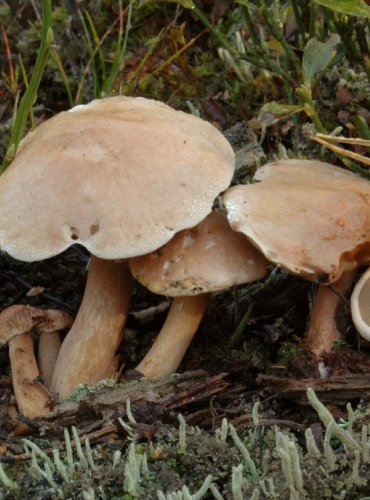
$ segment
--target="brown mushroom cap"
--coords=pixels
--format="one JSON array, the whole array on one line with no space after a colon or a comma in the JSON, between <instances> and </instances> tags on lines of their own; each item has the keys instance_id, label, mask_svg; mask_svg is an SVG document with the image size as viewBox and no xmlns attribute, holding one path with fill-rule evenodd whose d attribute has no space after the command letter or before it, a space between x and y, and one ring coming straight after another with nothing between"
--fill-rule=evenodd
<instances>
[{"instance_id":1,"label":"brown mushroom cap","mask_svg":"<svg viewBox=\"0 0 370 500\"><path fill-rule=\"evenodd\" d=\"M212 212L199 224L195 227L181 231L169 242L158 250L146 255L130 259L129 263L131 271L136 279L154 293L171 296L188 296L220 290L262 278L266 273L267 261L261 253L242 235L232 230L224 214L216 212Z\"/></svg>"},{"instance_id":2,"label":"brown mushroom cap","mask_svg":"<svg viewBox=\"0 0 370 500\"><path fill-rule=\"evenodd\" d=\"M0 347L8 343L13 338L16 336L21 335L30 331L37 325L45 321L45 317L46 311L26 305L17 305L19 304L10 306L2 311L0 317Z\"/></svg>"},{"instance_id":3,"label":"brown mushroom cap","mask_svg":"<svg viewBox=\"0 0 370 500\"><path fill-rule=\"evenodd\" d=\"M370 182L356 175L332 165L313 160L283 160L266 165L257 171L254 180L258 182L249 185L232 187L223 195L230 223L234 230L244 233L264 254L268 259L295 273L304 275L310 279L328 283L337 281L344 272L370 260Z\"/></svg>"},{"instance_id":4,"label":"brown mushroom cap","mask_svg":"<svg viewBox=\"0 0 370 500\"><path fill-rule=\"evenodd\" d=\"M62 112L39 126L22 141L14 161L1 177L0 188L0 247L15 258L26 261L40 260L59 253L77 241L97 256L108 259L124 258L147 253L163 245L178 231L199 223L210 211L215 197L229 185L234 169L234 155L229 144L219 131L210 124L189 114L175 110L159 102L142 98L118 96L94 101L84 106L77 106L68 112Z\"/></svg>"}]
</instances>

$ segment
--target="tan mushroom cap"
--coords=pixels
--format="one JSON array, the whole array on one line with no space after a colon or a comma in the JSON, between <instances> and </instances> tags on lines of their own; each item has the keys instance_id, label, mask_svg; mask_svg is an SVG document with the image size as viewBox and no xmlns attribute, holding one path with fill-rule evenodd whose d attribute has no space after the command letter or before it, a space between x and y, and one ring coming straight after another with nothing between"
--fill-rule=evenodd
<instances>
[{"instance_id":1,"label":"tan mushroom cap","mask_svg":"<svg viewBox=\"0 0 370 500\"><path fill-rule=\"evenodd\" d=\"M333 165L313 160L285 160L268 164L258 170L254 179L257 183L229 188L223 197L230 223L234 230L244 233L264 254L269 260L295 273L304 275L310 279L328 283L337 281L343 272L352 269L361 263L370 261L370 184L367 180Z\"/></svg>"},{"instance_id":2,"label":"tan mushroom cap","mask_svg":"<svg viewBox=\"0 0 370 500\"><path fill-rule=\"evenodd\" d=\"M194 228L184 230L179 233L169 242L158 250L147 255L130 259L129 263L131 271L136 279L154 293L171 296L188 296L220 290L233 286L261 279L265 276L267 267L267 259L242 235L232 230L224 213L213 212Z\"/></svg>"},{"instance_id":3,"label":"tan mushroom cap","mask_svg":"<svg viewBox=\"0 0 370 500\"><path fill-rule=\"evenodd\" d=\"M36 326L46 320L45 319L46 311L26 305L21 305L17 304L8 307L1 312L0 319L0 347L8 343L13 338L16 336L21 335L30 331Z\"/></svg>"},{"instance_id":4,"label":"tan mushroom cap","mask_svg":"<svg viewBox=\"0 0 370 500\"><path fill-rule=\"evenodd\" d=\"M234 156L230 145L218 130L208 123L187 113L176 111L160 102L146 99L120 96L95 101L59 114L39 126L22 141L14 161L1 177L0 188L0 247L15 258L30 261L46 258L59 253L75 242L83 245L96 256L108 259L125 258L150 252L164 244L178 231L196 225L210 212L214 198L230 184L234 168Z\"/></svg>"}]
</instances>

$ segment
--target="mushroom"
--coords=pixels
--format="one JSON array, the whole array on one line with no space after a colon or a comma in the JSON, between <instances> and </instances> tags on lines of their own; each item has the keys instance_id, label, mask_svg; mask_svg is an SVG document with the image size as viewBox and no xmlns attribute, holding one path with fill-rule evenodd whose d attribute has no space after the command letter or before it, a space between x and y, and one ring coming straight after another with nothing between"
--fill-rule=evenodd
<instances>
[{"instance_id":1,"label":"mushroom","mask_svg":"<svg viewBox=\"0 0 370 500\"><path fill-rule=\"evenodd\" d=\"M53 310L42 310L25 305L13 305L2 311L0 315L0 345L9 344L9 355L12 374L12 380L14 392L19 410L25 416L31 419L41 417L49 411L52 402L50 396L42 384L36 380L40 375L33 348L32 330L39 325L47 324L53 321L55 330L65 327L65 322L55 321L57 317L64 317L64 312Z\"/></svg>"},{"instance_id":2,"label":"mushroom","mask_svg":"<svg viewBox=\"0 0 370 500\"><path fill-rule=\"evenodd\" d=\"M365 272L354 287L351 297L351 311L353 323L356 327L359 334L365 339L370 342L370 268Z\"/></svg>"},{"instance_id":3,"label":"mushroom","mask_svg":"<svg viewBox=\"0 0 370 500\"><path fill-rule=\"evenodd\" d=\"M55 364L61 347L61 340L59 331L72 326L73 322L72 317L68 314L62 311L56 310L48 310L48 314L42 323L37 326L40 335L38 345L38 357L37 362L40 374L50 387Z\"/></svg>"},{"instance_id":4,"label":"mushroom","mask_svg":"<svg viewBox=\"0 0 370 500\"><path fill-rule=\"evenodd\" d=\"M229 185L234 171L234 156L230 145L218 130L210 124L189 114L174 110L162 103L147 99L118 96L94 101L57 115L30 132L20 144L15 159L0 179L0 247L16 259L30 261L43 259L56 255L75 243L85 246L92 254L85 293L76 319L61 347L52 379L52 388L62 398L68 396L79 383L93 384L107 376L121 338L128 311L131 288L131 278L125 262L115 261L151 252L171 239L176 232L199 223L211 210L215 197Z\"/></svg>"},{"instance_id":5,"label":"mushroom","mask_svg":"<svg viewBox=\"0 0 370 500\"><path fill-rule=\"evenodd\" d=\"M193 228L181 231L168 243L158 250L146 255L130 259L129 263L132 274L141 283L154 293L175 297L165 322L151 349L135 369L148 378L161 378L176 371L196 331L209 303L210 293L263 278L267 270L267 261L259 251L242 236L231 229L224 214L213 211L199 224Z\"/></svg>"},{"instance_id":6,"label":"mushroom","mask_svg":"<svg viewBox=\"0 0 370 500\"><path fill-rule=\"evenodd\" d=\"M351 285L355 268L360 264L370 261L369 245L370 241L370 185L367 180L333 165L314 160L285 160L268 164L258 170L254 178L255 183L229 188L223 197L229 221L234 230L241 232L253 242L269 260L294 273L320 283L318 293L312 309L311 320L305 344L317 355L330 350L334 342L342 337L336 323L336 316L339 300L325 285L330 284L341 291L348 291Z\"/></svg>"}]
</instances>

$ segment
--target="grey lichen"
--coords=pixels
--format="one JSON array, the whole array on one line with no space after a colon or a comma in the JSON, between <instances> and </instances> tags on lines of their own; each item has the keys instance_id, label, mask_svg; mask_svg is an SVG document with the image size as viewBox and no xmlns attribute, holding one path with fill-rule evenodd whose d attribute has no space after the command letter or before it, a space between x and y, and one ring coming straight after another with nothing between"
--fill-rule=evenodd
<instances>
[{"instance_id":1,"label":"grey lichen","mask_svg":"<svg viewBox=\"0 0 370 500\"><path fill-rule=\"evenodd\" d=\"M72 449L71 433L66 428L64 450L54 449L50 457L35 442L24 440L25 451L31 455L31 462L16 466L0 466L0 498L5 500L58 498L111 499L197 500L214 498L218 500L269 499L311 500L332 499L355 499L363 497L370 492L370 425L363 425L360 432L356 430L356 413L348 406L348 421L338 424L313 392L309 390L308 397L326 428L322 448L317 443L310 428L305 431L305 446L292 434L276 428L262 428L256 404L252 413L254 427L246 432L237 431L225 418L212 437L204 431L187 425L183 417L179 417L179 429L168 428L157 435L151 443L138 443L139 437L134 428L135 421L127 401L128 423L121 420L128 437L121 449L117 449L109 455L99 446L92 447L86 438L82 443L76 428L71 428L74 444Z\"/></svg>"}]
</instances>

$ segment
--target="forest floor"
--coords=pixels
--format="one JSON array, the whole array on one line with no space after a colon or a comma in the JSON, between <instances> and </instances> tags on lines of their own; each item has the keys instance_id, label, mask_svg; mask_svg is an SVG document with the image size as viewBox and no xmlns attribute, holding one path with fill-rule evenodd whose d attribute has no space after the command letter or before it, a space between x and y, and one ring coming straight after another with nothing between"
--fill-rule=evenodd
<instances>
[{"instance_id":1,"label":"forest floor","mask_svg":"<svg viewBox=\"0 0 370 500\"><path fill-rule=\"evenodd\" d=\"M148 351L166 316L169 302L135 285L128 322L120 348L121 370L115 384L106 382L93 389L81 388L68 402L56 402L50 417L37 421L10 417L7 409L13 404L11 376L7 348L0 349L0 459L10 483L0 477L0 498L150 498L229 498L364 499L370 496L370 345L359 338L351 322L348 301L344 300L339 320L344 339L322 360L329 376L322 380L317 360L305 347L304 338L316 285L272 265L268 277L259 283L216 294L177 374L161 381L131 380L129 373ZM267 2L268 16L264 10L265 2L253 1L249 7L224 0L204 1L198 5L211 26L205 26L200 15L173 3L148 4L137 10L133 2L96 2L53 2L54 45L42 79L32 119L36 125L59 111L104 95L120 93L159 99L178 109L195 112L221 129L236 151L238 167L233 182L248 182L258 166L278 157L316 158L342 166L341 159L311 140L312 131L339 131L344 136L370 138L369 43L368 18L350 16L318 6L312 13L312 2L302 2L300 19L277 2ZM76 315L85 286L88 252L73 246L59 256L41 262L23 263L4 254L0 256L0 308L21 303L43 308L59 308ZM41 6L40 2L4 2L0 7L2 42L0 49L0 152L5 155L15 100L24 91L26 74L29 79L40 38ZM316 81L307 83L302 55L309 38L317 36L324 45L336 30L342 38L328 62L313 70ZM342 440L337 426L329 428L322 409L313 408L306 394L310 387L347 434ZM121 38L118 30L131 27L118 72L111 72ZM321 110L318 120L298 91L304 84L312 85L314 111ZM223 41L252 57L253 45L263 67L239 59ZM248 7L254 16L256 42L250 32ZM83 444L81 448L70 426L75 426ZM316 55L318 59L332 49L326 45ZM314 29L306 21L307 15L317 20ZM277 60L284 73L272 71ZM55 456L58 448L64 466ZM364 147L353 150L368 155ZM73 443L68 445L68 428ZM221 52L228 49L230 58ZM295 81L285 79L288 73Z\"/></svg>"}]
</instances>

